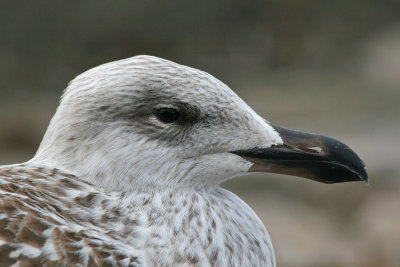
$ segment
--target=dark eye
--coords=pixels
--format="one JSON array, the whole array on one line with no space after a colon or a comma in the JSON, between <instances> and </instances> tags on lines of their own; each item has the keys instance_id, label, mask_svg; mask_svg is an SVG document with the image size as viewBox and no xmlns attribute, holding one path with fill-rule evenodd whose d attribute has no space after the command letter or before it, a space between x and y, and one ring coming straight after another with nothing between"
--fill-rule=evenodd
<instances>
[{"instance_id":1,"label":"dark eye","mask_svg":"<svg viewBox=\"0 0 400 267\"><path fill-rule=\"evenodd\" d=\"M180 116L179 112L176 110L172 108L160 108L155 111L155 114L159 120L165 123L171 123L177 120Z\"/></svg>"}]
</instances>

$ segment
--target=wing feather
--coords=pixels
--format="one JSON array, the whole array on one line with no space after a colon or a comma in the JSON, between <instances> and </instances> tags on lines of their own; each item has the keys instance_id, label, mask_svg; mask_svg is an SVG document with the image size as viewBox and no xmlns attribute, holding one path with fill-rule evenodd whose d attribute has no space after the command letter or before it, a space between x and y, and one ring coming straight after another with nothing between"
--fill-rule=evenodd
<instances>
[{"instance_id":1,"label":"wing feather","mask_svg":"<svg viewBox=\"0 0 400 267\"><path fill-rule=\"evenodd\" d=\"M116 201L112 197L70 174L61 171L27 163L28 164L13 165L0 168L0 266L36 266L40 265L49 266L142 266L142 254L127 239L124 235L127 231L118 232L122 220L127 225L131 220L135 224L124 212L115 205Z\"/></svg>"}]
</instances>

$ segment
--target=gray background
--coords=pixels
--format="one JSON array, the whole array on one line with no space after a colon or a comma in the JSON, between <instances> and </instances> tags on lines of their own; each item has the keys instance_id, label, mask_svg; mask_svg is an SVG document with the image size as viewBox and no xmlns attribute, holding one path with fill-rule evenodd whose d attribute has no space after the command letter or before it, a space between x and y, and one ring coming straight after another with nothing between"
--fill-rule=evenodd
<instances>
[{"instance_id":1,"label":"gray background","mask_svg":"<svg viewBox=\"0 0 400 267\"><path fill-rule=\"evenodd\" d=\"M326 185L299 178L265 174L239 178L225 184L254 208L268 228L273 241L279 266L400 266L400 205L399 156L400 140L400 2L387 0L379 1L292 1L288 0L264 1L223 0L183 1L117 1L95 0L89 1L1 1L0 14L0 163L5 164L25 161L32 157L54 112L63 89L74 76L99 64L140 54L156 55L209 72L226 83L262 116L272 122L296 129L332 136L343 141L355 149L366 162L371 180L369 185L354 183Z\"/></svg>"}]
</instances>

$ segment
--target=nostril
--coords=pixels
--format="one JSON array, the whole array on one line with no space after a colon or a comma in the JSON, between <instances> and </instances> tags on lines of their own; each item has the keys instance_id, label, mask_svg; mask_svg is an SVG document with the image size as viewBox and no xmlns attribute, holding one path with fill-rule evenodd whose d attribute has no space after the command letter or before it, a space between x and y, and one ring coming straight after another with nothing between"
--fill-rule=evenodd
<instances>
[{"instance_id":1,"label":"nostril","mask_svg":"<svg viewBox=\"0 0 400 267\"><path fill-rule=\"evenodd\" d=\"M322 153L322 148L320 147L301 147L300 149L303 151L313 153Z\"/></svg>"}]
</instances>

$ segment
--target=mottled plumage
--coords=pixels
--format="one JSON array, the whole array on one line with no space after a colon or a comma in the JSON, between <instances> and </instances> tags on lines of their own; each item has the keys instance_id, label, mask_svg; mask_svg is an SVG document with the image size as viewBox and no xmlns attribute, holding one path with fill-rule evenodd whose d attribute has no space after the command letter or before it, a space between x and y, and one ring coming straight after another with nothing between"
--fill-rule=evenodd
<instances>
[{"instance_id":1,"label":"mottled plumage","mask_svg":"<svg viewBox=\"0 0 400 267\"><path fill-rule=\"evenodd\" d=\"M79 264L91 266L99 265L116 264L123 266L141 266L139 258L141 254L134 249L133 245L121 239L119 234L134 236L133 229L124 229L125 225L137 226L136 220L117 205L118 196L108 195L68 173L36 164L28 164L30 163L3 167L0 171L0 192L1 196L0 205L0 266L10 266L16 262L23 266L58 266L62 264L72 265Z\"/></svg>"},{"instance_id":2,"label":"mottled plumage","mask_svg":"<svg viewBox=\"0 0 400 267\"><path fill-rule=\"evenodd\" d=\"M303 164L309 169L298 175L326 182L339 182L366 179L365 169L357 156L343 144L329 138L297 132L273 125L259 116L222 82L204 72L151 56L139 56L98 66L76 77L68 86L35 157L26 163L0 167L0 266L219 266L275 266L273 249L265 227L255 213L240 198L218 185L225 180L254 171L265 171L295 175ZM171 109L180 116L169 122L163 121L158 112L162 108Z\"/></svg>"},{"instance_id":3,"label":"mottled plumage","mask_svg":"<svg viewBox=\"0 0 400 267\"><path fill-rule=\"evenodd\" d=\"M264 228L257 218L252 222L255 215L243 202L236 203L237 197L223 189L217 190L211 194L201 192L182 194L168 190L161 192L142 193L129 196L123 193L108 193L96 188L72 175L59 170L35 164L22 164L2 168L0 173L1 179L0 192L2 196L0 203L0 256L0 266L7 266L19 261L24 266L79 264L86 266L116 266L179 266L179 264L194 266L224 265L237 266L244 264L267 265L272 263L273 258L258 259L257 254L262 255L272 250ZM233 251L241 251L239 261L234 263ZM236 233L229 229L239 225ZM253 236L255 230L259 232L259 237ZM191 250L188 244L196 248ZM190 243L183 242L187 238ZM231 213L237 216L232 218Z\"/></svg>"}]
</instances>

